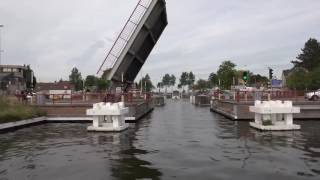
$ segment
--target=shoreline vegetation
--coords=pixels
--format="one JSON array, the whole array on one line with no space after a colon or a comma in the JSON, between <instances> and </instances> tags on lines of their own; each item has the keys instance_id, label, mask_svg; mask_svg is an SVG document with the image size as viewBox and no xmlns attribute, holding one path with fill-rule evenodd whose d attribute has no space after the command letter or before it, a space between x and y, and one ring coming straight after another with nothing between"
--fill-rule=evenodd
<instances>
[{"instance_id":1,"label":"shoreline vegetation","mask_svg":"<svg viewBox=\"0 0 320 180\"><path fill-rule=\"evenodd\" d=\"M31 106L22 104L18 102L13 102L6 98L2 97L0 97L0 124L11 122L14 122L22 120L35 118L43 116L46 116L46 112L36 107Z\"/></svg>"}]
</instances>

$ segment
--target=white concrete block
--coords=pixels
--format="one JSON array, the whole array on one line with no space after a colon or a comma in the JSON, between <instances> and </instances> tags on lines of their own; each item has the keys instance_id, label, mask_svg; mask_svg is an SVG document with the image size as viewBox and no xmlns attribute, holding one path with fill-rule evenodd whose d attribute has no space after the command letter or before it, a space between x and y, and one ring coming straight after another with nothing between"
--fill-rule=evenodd
<instances>
[{"instance_id":1,"label":"white concrete block","mask_svg":"<svg viewBox=\"0 0 320 180\"><path fill-rule=\"evenodd\" d=\"M98 103L93 105L93 109L88 109L86 114L93 117L93 125L89 127L88 126L88 131L105 131L103 132L111 131L113 132L118 131L122 131L128 128L130 126L129 125L125 123L125 119L124 115L128 113L129 109L124 106L126 105L122 102L118 103L113 103L115 104L107 103Z\"/></svg>"},{"instance_id":2,"label":"white concrete block","mask_svg":"<svg viewBox=\"0 0 320 180\"><path fill-rule=\"evenodd\" d=\"M298 107L293 107L293 105L292 101L287 101L283 102L278 100L279 101L266 101L262 102L258 101L255 101L255 106L250 106L249 108L250 112L254 112L255 114L255 121L254 123L250 123L250 126L258 129L265 130L291 130L300 129L300 125L294 125L293 122L293 114L296 113L300 113L300 108ZM266 126L262 124L270 124ZM268 123L263 123L266 122Z\"/></svg>"}]
</instances>

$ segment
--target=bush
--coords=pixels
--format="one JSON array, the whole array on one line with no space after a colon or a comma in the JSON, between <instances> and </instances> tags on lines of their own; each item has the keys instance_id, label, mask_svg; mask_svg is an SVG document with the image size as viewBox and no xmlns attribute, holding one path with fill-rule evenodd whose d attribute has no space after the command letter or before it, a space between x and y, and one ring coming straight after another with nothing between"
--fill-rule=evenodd
<instances>
[{"instance_id":1,"label":"bush","mask_svg":"<svg viewBox=\"0 0 320 180\"><path fill-rule=\"evenodd\" d=\"M0 97L0 123L4 123L28 119L44 116L46 115L46 112L35 107L30 106L26 105L18 104L13 104L11 103L6 99Z\"/></svg>"}]
</instances>

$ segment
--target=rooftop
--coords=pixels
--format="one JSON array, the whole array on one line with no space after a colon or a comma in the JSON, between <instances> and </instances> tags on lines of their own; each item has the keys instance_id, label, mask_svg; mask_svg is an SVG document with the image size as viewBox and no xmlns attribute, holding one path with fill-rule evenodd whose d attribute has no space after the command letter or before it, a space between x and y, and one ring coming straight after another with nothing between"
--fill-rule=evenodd
<instances>
[{"instance_id":1,"label":"rooftop","mask_svg":"<svg viewBox=\"0 0 320 180\"><path fill-rule=\"evenodd\" d=\"M37 83L35 91L36 89L36 91L40 91L57 90L72 90L74 89L74 85L67 81L62 81L64 82L47 83Z\"/></svg>"},{"instance_id":2,"label":"rooftop","mask_svg":"<svg viewBox=\"0 0 320 180\"><path fill-rule=\"evenodd\" d=\"M27 66L25 65L21 66L23 65L0 65L0 68L16 68L27 69Z\"/></svg>"}]
</instances>

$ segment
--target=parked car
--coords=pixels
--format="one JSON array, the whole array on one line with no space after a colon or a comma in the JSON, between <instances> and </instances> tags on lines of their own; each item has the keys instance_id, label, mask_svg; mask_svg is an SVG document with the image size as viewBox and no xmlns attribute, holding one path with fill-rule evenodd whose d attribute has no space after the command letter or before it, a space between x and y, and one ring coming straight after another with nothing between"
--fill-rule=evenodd
<instances>
[{"instance_id":1,"label":"parked car","mask_svg":"<svg viewBox=\"0 0 320 180\"><path fill-rule=\"evenodd\" d=\"M312 92L306 93L305 98L309 100L314 100L315 101L320 99L320 89L317 90Z\"/></svg>"}]
</instances>

